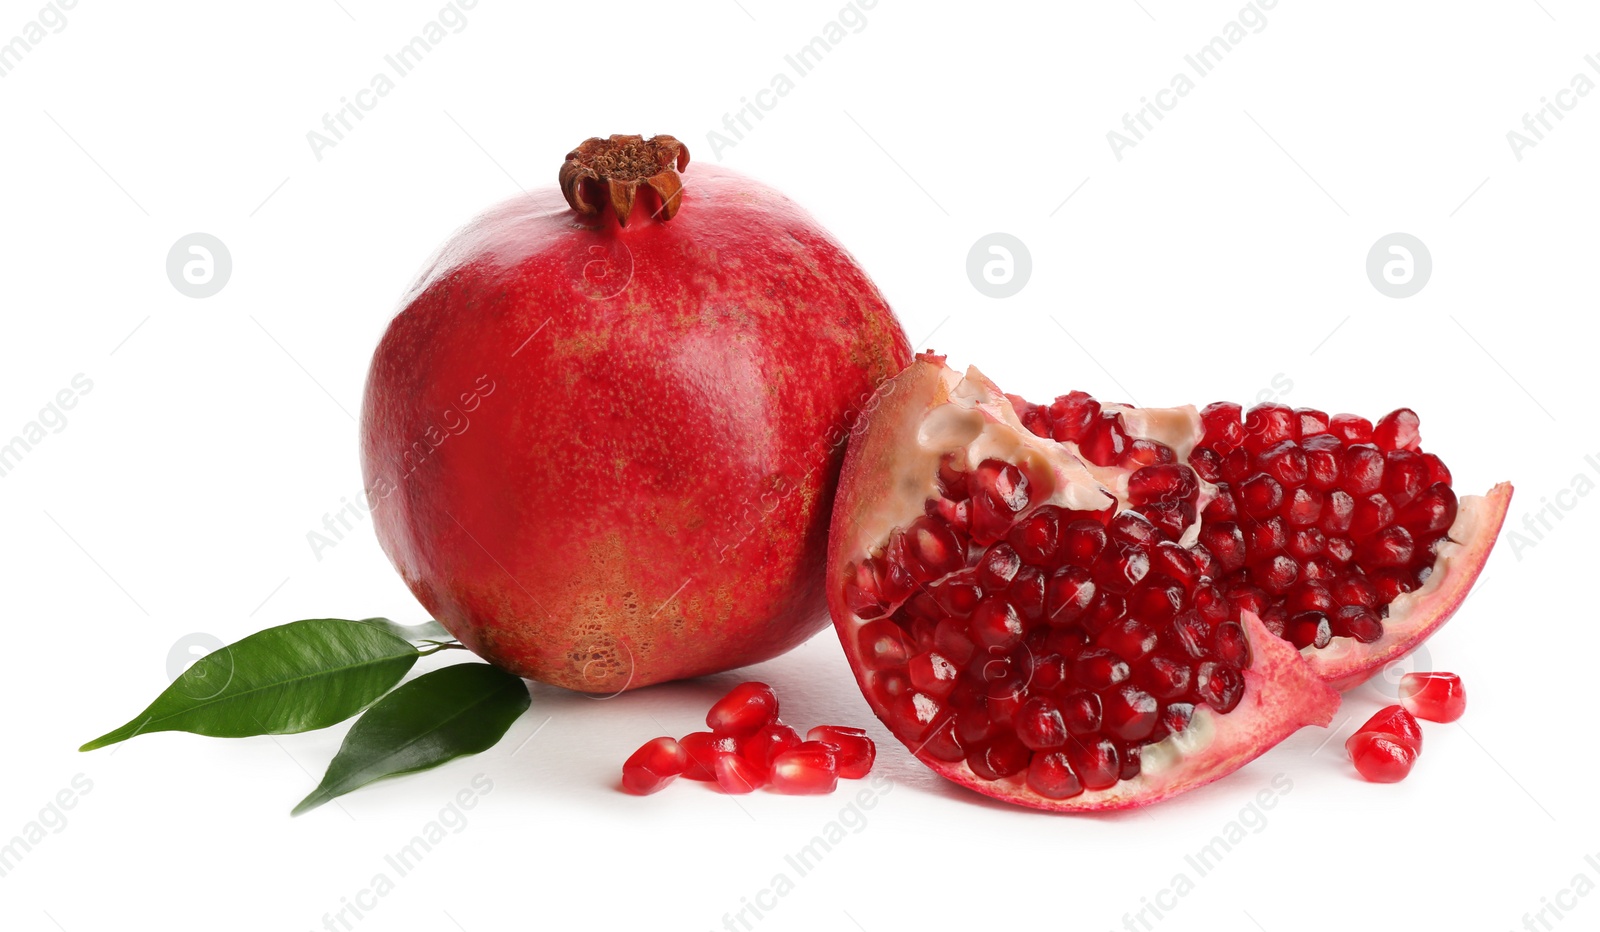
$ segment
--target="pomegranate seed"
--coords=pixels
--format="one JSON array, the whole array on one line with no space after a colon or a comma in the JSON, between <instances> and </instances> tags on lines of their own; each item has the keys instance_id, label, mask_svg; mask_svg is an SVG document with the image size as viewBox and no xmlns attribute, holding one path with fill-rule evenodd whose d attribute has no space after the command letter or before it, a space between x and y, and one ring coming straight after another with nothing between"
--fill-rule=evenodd
<instances>
[{"instance_id":1,"label":"pomegranate seed","mask_svg":"<svg viewBox=\"0 0 1600 932\"><path fill-rule=\"evenodd\" d=\"M984 592L1002 592L1010 583L1022 566L1022 560L1008 543L1001 542L988 549L979 564L977 583ZM1080 565L1087 566L1092 562L1092 558Z\"/></svg>"},{"instance_id":2,"label":"pomegranate seed","mask_svg":"<svg viewBox=\"0 0 1600 932\"><path fill-rule=\"evenodd\" d=\"M1327 495L1318 527L1328 536L1342 535L1350 530L1354 515L1356 503L1354 497L1344 490L1334 490Z\"/></svg>"},{"instance_id":3,"label":"pomegranate seed","mask_svg":"<svg viewBox=\"0 0 1600 932\"><path fill-rule=\"evenodd\" d=\"M956 466L954 453L947 453L941 459L936 478L938 489L945 498L959 501L969 497L967 473Z\"/></svg>"},{"instance_id":4,"label":"pomegranate seed","mask_svg":"<svg viewBox=\"0 0 1600 932\"><path fill-rule=\"evenodd\" d=\"M1409 409L1401 408L1389 413L1379 420L1373 430L1373 442L1381 449L1386 451L1399 450L1416 450L1420 444L1419 419L1415 412Z\"/></svg>"},{"instance_id":5,"label":"pomegranate seed","mask_svg":"<svg viewBox=\"0 0 1600 932\"><path fill-rule=\"evenodd\" d=\"M1415 545L1411 534L1405 527L1395 526L1384 529L1375 536L1364 541L1357 547L1357 554L1367 565L1383 567L1401 567L1409 565L1415 551Z\"/></svg>"},{"instance_id":6,"label":"pomegranate seed","mask_svg":"<svg viewBox=\"0 0 1600 932\"><path fill-rule=\"evenodd\" d=\"M766 783L766 774L738 754L723 754L716 759L714 771L715 781L722 792L732 795L746 794Z\"/></svg>"},{"instance_id":7,"label":"pomegranate seed","mask_svg":"<svg viewBox=\"0 0 1600 932\"><path fill-rule=\"evenodd\" d=\"M1157 465L1175 463L1177 459L1176 452L1166 445L1145 438L1134 438L1129 441L1128 448L1119 462L1124 468L1135 469Z\"/></svg>"},{"instance_id":8,"label":"pomegranate seed","mask_svg":"<svg viewBox=\"0 0 1600 932\"><path fill-rule=\"evenodd\" d=\"M1377 447L1367 444L1349 446L1345 450L1341 469L1344 488L1353 495L1367 495L1378 491L1382 486L1384 463L1383 454Z\"/></svg>"},{"instance_id":9,"label":"pomegranate seed","mask_svg":"<svg viewBox=\"0 0 1600 932\"><path fill-rule=\"evenodd\" d=\"M1262 451L1257 458L1256 463L1259 469L1282 484L1288 486L1298 486L1308 478L1309 468L1305 454L1299 444L1292 441L1282 441Z\"/></svg>"},{"instance_id":10,"label":"pomegranate seed","mask_svg":"<svg viewBox=\"0 0 1600 932\"><path fill-rule=\"evenodd\" d=\"M1050 434L1055 440L1078 443L1083 440L1090 426L1101 414L1101 404L1084 392L1074 391L1059 397L1047 409L1053 422Z\"/></svg>"},{"instance_id":11,"label":"pomegranate seed","mask_svg":"<svg viewBox=\"0 0 1600 932\"><path fill-rule=\"evenodd\" d=\"M1316 525L1321 515L1324 505L1324 494L1314 489L1306 488L1296 488L1289 494L1288 503L1283 512L1286 521L1291 527L1302 528Z\"/></svg>"},{"instance_id":12,"label":"pomegranate seed","mask_svg":"<svg viewBox=\"0 0 1600 932\"><path fill-rule=\"evenodd\" d=\"M1247 558L1247 549L1243 532L1234 522L1223 522L1216 524L1203 524L1200 531L1199 541L1212 556L1221 570L1228 572L1235 570L1243 566Z\"/></svg>"},{"instance_id":13,"label":"pomegranate seed","mask_svg":"<svg viewBox=\"0 0 1600 932\"><path fill-rule=\"evenodd\" d=\"M1347 742L1347 752L1360 775L1369 782L1382 783L1398 782L1408 775L1418 754L1389 735L1366 732L1359 732Z\"/></svg>"},{"instance_id":14,"label":"pomegranate seed","mask_svg":"<svg viewBox=\"0 0 1600 932\"><path fill-rule=\"evenodd\" d=\"M1284 405L1272 403L1262 403L1248 410L1244 419L1245 447L1251 454L1257 454L1269 447L1286 440L1299 440L1298 419L1291 409Z\"/></svg>"},{"instance_id":15,"label":"pomegranate seed","mask_svg":"<svg viewBox=\"0 0 1600 932\"><path fill-rule=\"evenodd\" d=\"M1037 621L1044 616L1046 593L1046 580L1043 573L1035 567L1025 566L1018 574L1005 596L1026 621Z\"/></svg>"},{"instance_id":16,"label":"pomegranate seed","mask_svg":"<svg viewBox=\"0 0 1600 932\"><path fill-rule=\"evenodd\" d=\"M965 545L952 527L940 518L924 516L911 523L902 536L902 550L907 569L919 584L938 579L965 566L966 552Z\"/></svg>"},{"instance_id":17,"label":"pomegranate seed","mask_svg":"<svg viewBox=\"0 0 1600 932\"><path fill-rule=\"evenodd\" d=\"M1285 555L1277 555L1252 566L1250 572L1252 580L1269 593L1280 595L1287 591L1297 579L1299 574L1299 566L1293 559Z\"/></svg>"},{"instance_id":18,"label":"pomegranate seed","mask_svg":"<svg viewBox=\"0 0 1600 932\"><path fill-rule=\"evenodd\" d=\"M1214 662L1208 662L1200 665L1197 672L1196 694L1216 711L1224 714L1233 710L1242 698L1244 689L1244 680L1238 669L1226 664Z\"/></svg>"},{"instance_id":19,"label":"pomegranate seed","mask_svg":"<svg viewBox=\"0 0 1600 932\"><path fill-rule=\"evenodd\" d=\"M1130 675L1130 667L1123 659L1105 649L1096 649L1084 652L1074 663L1073 674L1075 681L1092 690L1104 689L1125 682Z\"/></svg>"},{"instance_id":20,"label":"pomegranate seed","mask_svg":"<svg viewBox=\"0 0 1600 932\"><path fill-rule=\"evenodd\" d=\"M1378 598L1377 593L1371 582L1363 575L1353 574L1341 576L1330 585L1330 592L1341 605L1371 608L1377 605Z\"/></svg>"},{"instance_id":21,"label":"pomegranate seed","mask_svg":"<svg viewBox=\"0 0 1600 932\"><path fill-rule=\"evenodd\" d=\"M1122 760L1117 745L1105 738L1069 741L1064 750L1071 769L1077 774L1083 786L1090 790L1106 789L1115 784L1120 778Z\"/></svg>"},{"instance_id":22,"label":"pomegranate seed","mask_svg":"<svg viewBox=\"0 0 1600 932\"><path fill-rule=\"evenodd\" d=\"M1128 447L1128 437L1120 414L1102 413L1090 426L1079 446L1084 457L1097 466L1107 467L1118 463Z\"/></svg>"},{"instance_id":23,"label":"pomegranate seed","mask_svg":"<svg viewBox=\"0 0 1600 932\"><path fill-rule=\"evenodd\" d=\"M676 740L669 737L658 737L646 742L625 761L622 768L622 787L626 792L637 795L647 795L657 792L683 773L688 763L688 755Z\"/></svg>"},{"instance_id":24,"label":"pomegranate seed","mask_svg":"<svg viewBox=\"0 0 1600 932\"><path fill-rule=\"evenodd\" d=\"M881 593L881 577L878 564L870 558L855 565L844 586L844 592L846 603L852 613L863 619L874 619L889 613Z\"/></svg>"},{"instance_id":25,"label":"pomegranate seed","mask_svg":"<svg viewBox=\"0 0 1600 932\"><path fill-rule=\"evenodd\" d=\"M1388 735L1417 753L1421 753L1423 737L1420 725L1412 714L1398 705L1391 705L1374 714L1369 720L1357 729L1357 733L1371 733ZM1350 739L1345 745L1350 748Z\"/></svg>"},{"instance_id":26,"label":"pomegranate seed","mask_svg":"<svg viewBox=\"0 0 1600 932\"><path fill-rule=\"evenodd\" d=\"M1153 630L1133 616L1115 623L1101 632L1096 638L1095 645L1105 648L1129 663L1141 660L1154 651L1159 642L1159 638Z\"/></svg>"},{"instance_id":27,"label":"pomegranate seed","mask_svg":"<svg viewBox=\"0 0 1600 932\"><path fill-rule=\"evenodd\" d=\"M1171 620L1182 608L1187 596L1185 588L1170 577L1152 574L1140 582L1129 594L1127 604L1131 616L1149 626L1158 627Z\"/></svg>"},{"instance_id":28,"label":"pomegranate seed","mask_svg":"<svg viewBox=\"0 0 1600 932\"><path fill-rule=\"evenodd\" d=\"M1074 797L1082 793L1083 787L1066 754L1059 752L1034 754L1028 767L1027 785L1041 796L1052 799L1065 799Z\"/></svg>"},{"instance_id":29,"label":"pomegranate seed","mask_svg":"<svg viewBox=\"0 0 1600 932\"><path fill-rule=\"evenodd\" d=\"M1431 721L1448 723L1458 720L1464 713L1466 702L1465 692L1459 676L1449 673L1408 673L1402 679L1400 685L1401 704L1414 715Z\"/></svg>"},{"instance_id":30,"label":"pomegranate seed","mask_svg":"<svg viewBox=\"0 0 1600 932\"><path fill-rule=\"evenodd\" d=\"M1429 483L1442 483L1447 487L1452 484L1452 477L1450 471L1440 459L1434 454L1425 453L1421 455L1429 471Z\"/></svg>"},{"instance_id":31,"label":"pomegranate seed","mask_svg":"<svg viewBox=\"0 0 1600 932\"><path fill-rule=\"evenodd\" d=\"M1259 561L1267 559L1284 551L1288 540L1286 528L1282 519L1275 517L1250 528L1246 534L1247 550L1252 560Z\"/></svg>"},{"instance_id":32,"label":"pomegranate seed","mask_svg":"<svg viewBox=\"0 0 1600 932\"><path fill-rule=\"evenodd\" d=\"M1336 486L1340 479L1343 445L1338 438L1330 434L1321 434L1304 439L1302 447L1307 463L1307 483L1311 488L1321 491L1326 491Z\"/></svg>"},{"instance_id":33,"label":"pomegranate seed","mask_svg":"<svg viewBox=\"0 0 1600 932\"><path fill-rule=\"evenodd\" d=\"M1414 500L1431 482L1429 469L1420 454L1406 450L1395 450L1385 454L1384 482L1383 487L1384 492L1397 508L1403 508Z\"/></svg>"},{"instance_id":34,"label":"pomegranate seed","mask_svg":"<svg viewBox=\"0 0 1600 932\"><path fill-rule=\"evenodd\" d=\"M1027 518L1017 523L1010 531L1007 539L1015 552L1023 561L1036 566L1047 567L1055 564L1061 544L1061 532L1060 509L1048 505L1042 507Z\"/></svg>"},{"instance_id":35,"label":"pomegranate seed","mask_svg":"<svg viewBox=\"0 0 1600 932\"><path fill-rule=\"evenodd\" d=\"M806 740L835 747L836 769L840 778L857 779L865 777L870 771L875 759L875 746L864 730L849 727L824 725L812 728L806 735Z\"/></svg>"},{"instance_id":36,"label":"pomegranate seed","mask_svg":"<svg viewBox=\"0 0 1600 932\"><path fill-rule=\"evenodd\" d=\"M1055 701L1045 696L1036 696L1025 701L1018 714L1015 727L1018 739L1029 748L1037 750L1058 748L1064 745L1069 738L1060 708Z\"/></svg>"},{"instance_id":37,"label":"pomegranate seed","mask_svg":"<svg viewBox=\"0 0 1600 932\"><path fill-rule=\"evenodd\" d=\"M1153 696L1135 687L1126 685L1110 691L1103 696L1103 729L1113 736L1129 742L1141 741L1149 737L1155 726L1160 705Z\"/></svg>"},{"instance_id":38,"label":"pomegranate seed","mask_svg":"<svg viewBox=\"0 0 1600 932\"><path fill-rule=\"evenodd\" d=\"M1056 571L1047 584L1046 601L1047 618L1052 625L1064 626L1076 623L1090 607L1096 594L1096 587L1087 570L1070 564Z\"/></svg>"},{"instance_id":39,"label":"pomegranate seed","mask_svg":"<svg viewBox=\"0 0 1600 932\"><path fill-rule=\"evenodd\" d=\"M868 667L874 670L888 670L902 667L913 653L913 646L908 642L904 631L891 620L881 619L864 624L857 634L860 654Z\"/></svg>"},{"instance_id":40,"label":"pomegranate seed","mask_svg":"<svg viewBox=\"0 0 1600 932\"><path fill-rule=\"evenodd\" d=\"M1019 643L1024 633L1022 619L1014 606L1003 596L994 595L985 597L973 614L970 623L970 630L975 642L991 650L1007 650Z\"/></svg>"},{"instance_id":41,"label":"pomegranate seed","mask_svg":"<svg viewBox=\"0 0 1600 932\"><path fill-rule=\"evenodd\" d=\"M1207 447L1213 448L1224 455L1242 446L1244 439L1244 432L1242 424L1241 405L1229 402L1218 402L1206 406L1201 412L1201 420L1204 427L1203 441Z\"/></svg>"},{"instance_id":42,"label":"pomegranate seed","mask_svg":"<svg viewBox=\"0 0 1600 932\"><path fill-rule=\"evenodd\" d=\"M1160 700L1169 701L1176 699L1188 693L1192 682L1193 669L1180 661L1158 656L1151 659L1148 665L1141 670L1140 681L1150 693Z\"/></svg>"},{"instance_id":43,"label":"pomegranate seed","mask_svg":"<svg viewBox=\"0 0 1600 932\"><path fill-rule=\"evenodd\" d=\"M1458 507L1457 499L1453 491L1444 483L1436 482L1424 490L1397 514L1395 521L1409 530L1416 536L1434 536L1446 533L1454 522Z\"/></svg>"},{"instance_id":44,"label":"pomegranate seed","mask_svg":"<svg viewBox=\"0 0 1600 932\"><path fill-rule=\"evenodd\" d=\"M1031 751L1014 736L1003 734L987 747L969 756L967 761L974 773L987 780L998 780L1021 772L1028 767L1032 756Z\"/></svg>"},{"instance_id":45,"label":"pomegranate seed","mask_svg":"<svg viewBox=\"0 0 1600 932\"><path fill-rule=\"evenodd\" d=\"M952 662L940 654L930 651L912 658L907 668L910 681L916 689L939 699L947 698L957 685L959 672Z\"/></svg>"},{"instance_id":46,"label":"pomegranate seed","mask_svg":"<svg viewBox=\"0 0 1600 932\"><path fill-rule=\"evenodd\" d=\"M799 734L791 727L781 722L775 722L764 726L751 735L738 742L738 754L757 769L762 775L763 783L772 760L778 753L798 745L801 741Z\"/></svg>"},{"instance_id":47,"label":"pomegranate seed","mask_svg":"<svg viewBox=\"0 0 1600 932\"><path fill-rule=\"evenodd\" d=\"M1373 436L1373 428L1371 422L1364 418L1349 414L1335 414L1330 421L1330 432L1337 437L1347 443L1371 443Z\"/></svg>"},{"instance_id":48,"label":"pomegranate seed","mask_svg":"<svg viewBox=\"0 0 1600 932\"><path fill-rule=\"evenodd\" d=\"M1328 432L1330 424L1329 416L1323 412L1308 408L1296 408L1293 413L1299 418L1300 434L1303 439Z\"/></svg>"},{"instance_id":49,"label":"pomegranate seed","mask_svg":"<svg viewBox=\"0 0 1600 932\"><path fill-rule=\"evenodd\" d=\"M1290 618L1286 629L1289 640L1297 648L1313 647L1317 649L1327 647L1332 637L1332 625L1327 615L1319 611L1299 613Z\"/></svg>"},{"instance_id":50,"label":"pomegranate seed","mask_svg":"<svg viewBox=\"0 0 1600 932\"><path fill-rule=\"evenodd\" d=\"M1172 624L1172 639L1189 658L1198 659L1205 657L1211 649L1213 634L1213 624L1198 611L1190 610L1179 615Z\"/></svg>"},{"instance_id":51,"label":"pomegranate seed","mask_svg":"<svg viewBox=\"0 0 1600 932\"><path fill-rule=\"evenodd\" d=\"M1108 537L1105 527L1097 522L1084 519L1079 519L1068 523L1063 533L1062 552L1063 558L1074 565L1087 568L1093 566L1107 545Z\"/></svg>"},{"instance_id":52,"label":"pomegranate seed","mask_svg":"<svg viewBox=\"0 0 1600 932\"><path fill-rule=\"evenodd\" d=\"M1263 473L1256 473L1245 480L1239 488L1238 499L1241 509L1251 517L1264 518L1276 513L1283 503L1285 495L1282 485L1275 479Z\"/></svg>"},{"instance_id":53,"label":"pomegranate seed","mask_svg":"<svg viewBox=\"0 0 1600 932\"><path fill-rule=\"evenodd\" d=\"M1250 665L1250 651L1248 641L1242 626L1237 622L1229 621L1218 625L1213 642L1213 650L1219 661L1241 669Z\"/></svg>"},{"instance_id":54,"label":"pomegranate seed","mask_svg":"<svg viewBox=\"0 0 1600 932\"><path fill-rule=\"evenodd\" d=\"M1090 692L1077 692L1064 697L1060 704L1062 719L1069 733L1075 736L1091 735L1099 731L1102 723L1102 704L1098 694Z\"/></svg>"},{"instance_id":55,"label":"pomegranate seed","mask_svg":"<svg viewBox=\"0 0 1600 932\"><path fill-rule=\"evenodd\" d=\"M977 649L968 635L965 624L961 620L954 618L947 618L939 623L935 628L934 648L942 654L949 662L958 666L965 666Z\"/></svg>"},{"instance_id":56,"label":"pomegranate seed","mask_svg":"<svg viewBox=\"0 0 1600 932\"><path fill-rule=\"evenodd\" d=\"M978 543L986 545L995 542L1008 531L1015 516L1025 510L1030 500L1030 485L1026 476L1014 465L993 458L980 463L969 479L973 505L971 520L971 532Z\"/></svg>"},{"instance_id":57,"label":"pomegranate seed","mask_svg":"<svg viewBox=\"0 0 1600 932\"><path fill-rule=\"evenodd\" d=\"M687 779L706 782L714 780L715 764L717 758L725 754L737 753L738 748L737 739L730 736L718 736L710 732L694 732L679 739L679 744L688 757L682 775Z\"/></svg>"},{"instance_id":58,"label":"pomegranate seed","mask_svg":"<svg viewBox=\"0 0 1600 932\"><path fill-rule=\"evenodd\" d=\"M983 590L974 580L975 574L964 570L965 575L956 574L927 586L927 593L931 594L938 607L949 615L967 617L976 607L983 595Z\"/></svg>"},{"instance_id":59,"label":"pomegranate seed","mask_svg":"<svg viewBox=\"0 0 1600 932\"><path fill-rule=\"evenodd\" d=\"M1199 476L1209 482L1218 482L1222 477L1221 467L1223 459L1216 450L1210 447L1198 447L1191 451L1190 460L1190 466Z\"/></svg>"},{"instance_id":60,"label":"pomegranate seed","mask_svg":"<svg viewBox=\"0 0 1600 932\"><path fill-rule=\"evenodd\" d=\"M777 792L792 795L810 795L831 793L836 788L839 775L836 754L828 745L815 741L807 741L794 748L781 752L773 760L769 785Z\"/></svg>"}]
</instances>

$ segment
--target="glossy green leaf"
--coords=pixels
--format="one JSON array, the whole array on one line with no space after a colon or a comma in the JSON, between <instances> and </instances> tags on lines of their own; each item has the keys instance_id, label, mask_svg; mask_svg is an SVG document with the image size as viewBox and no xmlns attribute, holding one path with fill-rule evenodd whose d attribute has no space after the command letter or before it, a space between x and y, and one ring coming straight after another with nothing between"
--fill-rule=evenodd
<instances>
[{"instance_id":1,"label":"glossy green leaf","mask_svg":"<svg viewBox=\"0 0 1600 932\"><path fill-rule=\"evenodd\" d=\"M97 749L146 732L183 731L220 738L295 733L331 726L356 714L402 679L420 655L417 648L378 626L337 619L301 620L261 631L209 654L194 663L139 715L123 726L80 747L83 751Z\"/></svg>"},{"instance_id":2,"label":"glossy green leaf","mask_svg":"<svg viewBox=\"0 0 1600 932\"><path fill-rule=\"evenodd\" d=\"M382 777L427 770L461 756L478 753L494 745L532 702L526 686L519 677L484 663L464 663L437 669L405 684L379 701L352 726L319 786L292 810L295 816Z\"/></svg>"},{"instance_id":3,"label":"glossy green leaf","mask_svg":"<svg viewBox=\"0 0 1600 932\"><path fill-rule=\"evenodd\" d=\"M361 623L375 626L405 640L412 641L446 641L453 637L439 621L432 620L416 625L407 626L382 617L359 619Z\"/></svg>"}]
</instances>

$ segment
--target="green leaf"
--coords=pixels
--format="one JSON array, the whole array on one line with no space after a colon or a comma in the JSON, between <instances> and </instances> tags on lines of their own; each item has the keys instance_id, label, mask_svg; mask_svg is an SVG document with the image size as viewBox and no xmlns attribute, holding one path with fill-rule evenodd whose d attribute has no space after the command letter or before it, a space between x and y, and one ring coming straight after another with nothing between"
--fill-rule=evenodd
<instances>
[{"instance_id":1,"label":"green leaf","mask_svg":"<svg viewBox=\"0 0 1600 932\"><path fill-rule=\"evenodd\" d=\"M420 624L411 626L403 625L386 618L376 617L358 620L363 624L373 625L402 639L410 641L422 641L426 640L443 641L452 637L446 628L437 620L430 620Z\"/></svg>"},{"instance_id":2,"label":"green leaf","mask_svg":"<svg viewBox=\"0 0 1600 932\"><path fill-rule=\"evenodd\" d=\"M319 786L292 810L296 816L382 777L430 769L458 757L478 753L494 745L532 702L526 686L520 678L485 663L464 663L437 669L405 684L378 702L352 726Z\"/></svg>"},{"instance_id":3,"label":"green leaf","mask_svg":"<svg viewBox=\"0 0 1600 932\"><path fill-rule=\"evenodd\" d=\"M174 681L144 712L123 726L80 747L82 751L97 749L146 732L181 731L217 737L296 733L330 726L353 716L400 681L420 655L414 646L377 626L338 619L315 619L298 621L260 631L199 659Z\"/></svg>"}]
</instances>

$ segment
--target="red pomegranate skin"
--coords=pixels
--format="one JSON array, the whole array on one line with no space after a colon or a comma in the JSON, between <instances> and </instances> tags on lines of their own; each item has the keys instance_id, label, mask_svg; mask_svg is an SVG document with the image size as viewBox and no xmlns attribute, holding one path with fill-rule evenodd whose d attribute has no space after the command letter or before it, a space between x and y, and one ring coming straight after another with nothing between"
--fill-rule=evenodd
<instances>
[{"instance_id":1,"label":"red pomegranate skin","mask_svg":"<svg viewBox=\"0 0 1600 932\"><path fill-rule=\"evenodd\" d=\"M608 209L590 217L571 210L555 188L518 197L489 210L454 235L405 297L371 362L361 424L364 479L379 541L413 593L455 636L479 656L521 676L585 692L607 693L744 666L782 654L828 623L822 579L831 506L848 430L877 387L911 361L905 334L882 296L849 254L804 211L776 191L719 166L696 164L686 170L680 210L669 222L653 219L654 198L640 197L625 228Z\"/></svg>"}]
</instances>

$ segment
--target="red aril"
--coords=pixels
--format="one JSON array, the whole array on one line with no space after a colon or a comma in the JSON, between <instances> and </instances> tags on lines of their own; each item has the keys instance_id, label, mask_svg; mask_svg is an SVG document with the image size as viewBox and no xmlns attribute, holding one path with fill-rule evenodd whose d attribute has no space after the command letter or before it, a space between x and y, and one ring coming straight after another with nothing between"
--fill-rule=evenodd
<instances>
[{"instance_id":1,"label":"red aril","mask_svg":"<svg viewBox=\"0 0 1600 932\"><path fill-rule=\"evenodd\" d=\"M729 754L737 753L738 748L736 739L726 736L718 736L710 732L697 732L684 736L679 742L687 757L687 762L682 773L687 779L707 782L715 780L716 761L719 757Z\"/></svg>"},{"instance_id":2,"label":"red aril","mask_svg":"<svg viewBox=\"0 0 1600 932\"><path fill-rule=\"evenodd\" d=\"M782 654L825 625L820 585L830 504L848 430L876 386L910 361L909 345L881 294L845 250L802 209L773 189L718 165L694 164L672 136L589 139L569 155L556 188L520 193L469 223L444 245L405 294L371 361L361 419L363 476L379 542L412 592L461 642L488 661L524 677L586 692L607 693L744 666Z\"/></svg>"},{"instance_id":3,"label":"red aril","mask_svg":"<svg viewBox=\"0 0 1600 932\"><path fill-rule=\"evenodd\" d=\"M777 718L779 704L775 692L766 684L750 681L738 684L713 705L706 718L713 731L691 733L676 741L666 737L651 740L624 763L623 789L641 795L658 791L679 774L696 781L714 783L721 792L745 795L764 785L784 794L802 795L831 793L840 778L865 778L875 762L875 744L862 729L828 724L811 728L803 742L797 731Z\"/></svg>"},{"instance_id":4,"label":"red aril","mask_svg":"<svg viewBox=\"0 0 1600 932\"><path fill-rule=\"evenodd\" d=\"M898 738L936 772L982 793L1037 808L1083 810L1127 808L1159 800L1230 773L1303 725L1328 723L1339 699L1288 643L1271 633L1251 609L1271 603L1232 598L1212 579L1220 560L1187 537L1212 491L1178 454L1191 450L1193 427L1184 417L1105 407L1087 422L1081 458L1069 437L1078 427L1041 432L1046 415L1033 408L1021 420L1011 401L975 370L963 378L933 356L923 356L881 391L852 438L836 501L828 567L828 594L836 629L867 701ZM942 563L943 578L911 564L902 543L910 527L929 534L934 520L967 544L963 561ZM1300 421L1274 414L1237 431L1241 443L1268 450ZM921 598L956 577L973 592L960 604ZM955 675L930 676L933 666L929 651L950 663ZM1262 484L1258 511L1281 497ZM1249 555L1237 524L1241 566ZM1067 397L1059 407L1074 412L1079 401Z\"/></svg>"},{"instance_id":5,"label":"red aril","mask_svg":"<svg viewBox=\"0 0 1600 932\"><path fill-rule=\"evenodd\" d=\"M1357 730L1357 735L1368 734L1380 734L1389 736L1419 755L1422 749L1422 733L1415 716L1400 706L1396 705L1384 708L1373 716ZM1346 748L1353 752L1351 742L1355 741L1355 735L1346 741Z\"/></svg>"},{"instance_id":6,"label":"red aril","mask_svg":"<svg viewBox=\"0 0 1600 932\"><path fill-rule=\"evenodd\" d=\"M1402 679L1399 687L1401 704L1414 715L1427 720L1444 723L1456 721L1464 714L1466 697L1460 678L1452 673L1430 673L1408 673Z\"/></svg>"},{"instance_id":7,"label":"red aril","mask_svg":"<svg viewBox=\"0 0 1600 932\"><path fill-rule=\"evenodd\" d=\"M794 748L782 752L773 759L769 785L777 792L792 795L810 795L831 793L835 789L839 775L836 754L829 745L816 741L807 741Z\"/></svg>"},{"instance_id":8,"label":"red aril","mask_svg":"<svg viewBox=\"0 0 1600 932\"><path fill-rule=\"evenodd\" d=\"M1116 405L1099 406L1102 417L1116 416L1130 443L1145 441L1171 449L1170 470L1193 470L1199 493L1180 498L1181 519L1155 522L1172 541L1198 541L1192 549L1215 568L1215 583L1297 648L1324 679L1340 690L1351 688L1419 645L1454 613L1482 569L1505 516L1512 490L1509 484L1496 485L1486 496L1458 496L1449 470L1436 455L1421 450L1420 418L1409 408L1398 409L1372 423L1360 417L1266 403L1244 411L1236 404L1218 403L1203 408L1139 409ZM1053 405L1039 406L1008 395L1022 424L1037 435L1054 439L1085 461L1089 472L1117 497L1119 506L1170 514L1172 502L1141 498L1151 468L1128 456L1106 461L1102 452L1055 431ZM1089 397L1074 391L1074 405Z\"/></svg>"},{"instance_id":9,"label":"red aril","mask_svg":"<svg viewBox=\"0 0 1600 932\"><path fill-rule=\"evenodd\" d=\"M875 745L862 729L840 726L817 726L807 732L806 740L829 746L834 749L838 775L845 779L858 779L866 776L870 771L875 759Z\"/></svg>"},{"instance_id":10,"label":"red aril","mask_svg":"<svg viewBox=\"0 0 1600 932\"><path fill-rule=\"evenodd\" d=\"M1347 742L1346 747L1352 761L1359 774L1369 782L1382 783L1393 783L1404 779L1410 772L1418 753L1392 735L1372 732L1359 732Z\"/></svg>"},{"instance_id":11,"label":"red aril","mask_svg":"<svg viewBox=\"0 0 1600 932\"><path fill-rule=\"evenodd\" d=\"M763 726L753 734L741 739L738 744L738 753L763 774L770 770L772 759L779 753L802 743L799 734L791 727L780 722L774 722Z\"/></svg>"},{"instance_id":12,"label":"red aril","mask_svg":"<svg viewBox=\"0 0 1600 932\"><path fill-rule=\"evenodd\" d=\"M622 786L625 791L638 795L647 795L659 791L684 771L689 762L688 755L678 742L669 737L658 737L646 743L625 761L622 768Z\"/></svg>"},{"instance_id":13,"label":"red aril","mask_svg":"<svg viewBox=\"0 0 1600 932\"><path fill-rule=\"evenodd\" d=\"M714 774L716 783L721 791L728 794L746 794L766 783L767 774L738 754L722 754L716 758Z\"/></svg>"},{"instance_id":14,"label":"red aril","mask_svg":"<svg viewBox=\"0 0 1600 932\"><path fill-rule=\"evenodd\" d=\"M716 734L737 737L747 736L777 720L779 708L777 697L771 687L759 682L746 682L738 685L713 705L706 715L707 726Z\"/></svg>"}]
</instances>

